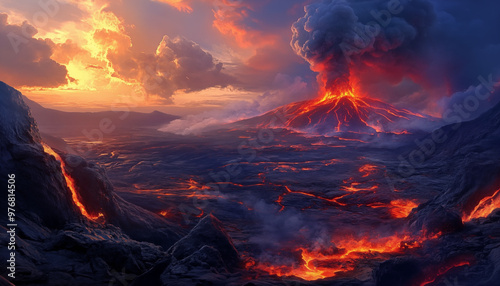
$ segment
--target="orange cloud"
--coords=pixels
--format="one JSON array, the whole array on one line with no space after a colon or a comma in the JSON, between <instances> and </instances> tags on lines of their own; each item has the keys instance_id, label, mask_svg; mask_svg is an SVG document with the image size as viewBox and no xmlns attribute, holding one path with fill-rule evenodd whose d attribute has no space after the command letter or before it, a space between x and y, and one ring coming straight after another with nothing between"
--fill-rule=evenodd
<instances>
[{"instance_id":1,"label":"orange cloud","mask_svg":"<svg viewBox=\"0 0 500 286\"><path fill-rule=\"evenodd\" d=\"M261 31L253 30L244 25L243 22L248 17L248 13L252 8L250 5L243 2L233 2L226 0L219 0L216 5L216 9L214 9L214 20L213 24L216 29L223 34L229 36L234 39L234 40L239 47L246 48L253 48L267 46L273 46L279 41L279 37L275 35L266 33Z\"/></svg>"},{"instance_id":2,"label":"orange cloud","mask_svg":"<svg viewBox=\"0 0 500 286\"><path fill-rule=\"evenodd\" d=\"M184 12L191 13L193 10L191 6L190 5L189 0L156 0L154 1L159 2L167 4L179 10L179 11Z\"/></svg>"},{"instance_id":3,"label":"orange cloud","mask_svg":"<svg viewBox=\"0 0 500 286\"><path fill-rule=\"evenodd\" d=\"M66 84L69 78L66 67L55 61L51 58L53 54L53 50L50 44L41 39L33 38L39 32L32 26L25 22L21 25L12 25L8 23L8 15L0 13L0 52L0 78L7 83L16 87L57 87Z\"/></svg>"}]
</instances>

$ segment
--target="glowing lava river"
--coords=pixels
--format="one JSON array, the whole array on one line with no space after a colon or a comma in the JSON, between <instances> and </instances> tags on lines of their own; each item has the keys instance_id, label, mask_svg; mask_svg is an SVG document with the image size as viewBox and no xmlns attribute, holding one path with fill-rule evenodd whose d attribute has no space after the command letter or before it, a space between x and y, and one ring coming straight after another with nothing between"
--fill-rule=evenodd
<instances>
[{"instance_id":1,"label":"glowing lava river","mask_svg":"<svg viewBox=\"0 0 500 286\"><path fill-rule=\"evenodd\" d=\"M66 165L64 161L59 154L58 154L50 147L46 144L42 143L43 148L44 152L54 157L60 164L61 171L67 186L71 193L71 197L75 205L79 210L83 216L90 220L97 220L103 217L103 213L98 213L97 215L93 215L88 212L86 208L81 201L74 179L70 176L66 170Z\"/></svg>"}]
</instances>

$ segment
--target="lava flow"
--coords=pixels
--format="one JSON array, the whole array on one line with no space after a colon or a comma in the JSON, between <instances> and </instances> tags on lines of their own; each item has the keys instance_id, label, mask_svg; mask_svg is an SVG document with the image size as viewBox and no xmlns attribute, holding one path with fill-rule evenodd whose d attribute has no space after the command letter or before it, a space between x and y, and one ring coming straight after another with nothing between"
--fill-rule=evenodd
<instances>
[{"instance_id":1,"label":"lava flow","mask_svg":"<svg viewBox=\"0 0 500 286\"><path fill-rule=\"evenodd\" d=\"M498 208L500 208L500 189L498 189L495 193L482 199L476 206L469 215L464 215L461 219L465 222L467 222L473 219L479 218L486 217L492 213L492 212Z\"/></svg>"},{"instance_id":2,"label":"lava flow","mask_svg":"<svg viewBox=\"0 0 500 286\"><path fill-rule=\"evenodd\" d=\"M464 261L458 261L453 263L449 263L448 265L443 266L439 268L435 272L431 277L427 277L424 282L423 282L418 286L424 286L429 285L433 283L440 277L441 277L451 270L458 267L466 266L470 266L470 262L466 260L462 260Z\"/></svg>"},{"instance_id":3,"label":"lava flow","mask_svg":"<svg viewBox=\"0 0 500 286\"><path fill-rule=\"evenodd\" d=\"M96 220L104 216L101 212L97 215L93 215L89 214L85 207L82 203L79 197L74 179L67 173L65 168L65 164L60 155L56 153L53 149L44 143L42 143L43 148L45 153L53 156L60 164L61 170L67 186L71 193L72 199L74 203L80 211L82 215L91 220Z\"/></svg>"},{"instance_id":4,"label":"lava flow","mask_svg":"<svg viewBox=\"0 0 500 286\"><path fill-rule=\"evenodd\" d=\"M418 205L415 201L411 200L398 199L391 201L389 209L389 211L392 217L397 218L404 218L408 217L408 216L414 208L418 207Z\"/></svg>"},{"instance_id":5,"label":"lava flow","mask_svg":"<svg viewBox=\"0 0 500 286\"><path fill-rule=\"evenodd\" d=\"M310 250L302 247L295 249L294 252L300 252L300 265L289 266L281 265L274 265L267 263L260 263L249 266L266 272L272 275L283 276L295 276L309 281L327 278L336 276L341 273L355 270L359 266L359 262L365 259L376 260L384 260L394 254L400 254L421 246L422 238L413 238L408 235L396 235L386 237L348 237L332 239L332 247L326 249L324 248Z\"/></svg>"},{"instance_id":6,"label":"lava flow","mask_svg":"<svg viewBox=\"0 0 500 286\"><path fill-rule=\"evenodd\" d=\"M285 119L284 127L316 132L322 134L329 134L333 132L352 132L372 134L378 132L388 132L407 133L407 131L398 126L400 122L408 122L425 117L421 115L404 109L400 109L380 101L360 96L348 83L343 86L339 86L326 91L323 95L316 99L293 103L260 116L260 120L268 122L259 124L262 126L273 127L273 122L266 119L277 117L280 113Z\"/></svg>"}]
</instances>

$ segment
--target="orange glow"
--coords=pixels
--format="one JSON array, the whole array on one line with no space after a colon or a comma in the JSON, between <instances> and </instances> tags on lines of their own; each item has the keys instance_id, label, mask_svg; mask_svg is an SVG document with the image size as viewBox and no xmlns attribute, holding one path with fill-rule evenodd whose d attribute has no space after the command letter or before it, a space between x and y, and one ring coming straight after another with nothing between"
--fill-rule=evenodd
<instances>
[{"instance_id":1,"label":"orange glow","mask_svg":"<svg viewBox=\"0 0 500 286\"><path fill-rule=\"evenodd\" d=\"M262 32L250 29L241 24L248 16L248 4L241 2L222 0L222 2L213 10L214 16L213 26L222 34L228 36L235 42L238 47L254 49L260 47L271 47L277 43L278 39L276 35L262 33Z\"/></svg>"},{"instance_id":2,"label":"orange glow","mask_svg":"<svg viewBox=\"0 0 500 286\"><path fill-rule=\"evenodd\" d=\"M161 101L157 96L152 95L146 96L142 88L141 82L142 78L120 78L116 72L112 60L116 62L118 58L130 58L132 44L131 39L126 30L124 19L120 18L108 9L107 1L82 0L73 2L82 12L82 18L75 21L67 21L58 29L46 30L42 28L38 30L37 38L49 39L54 42L52 58L65 66L70 79L67 84L52 88L22 87L21 91L31 99L47 107L72 111L77 109L92 110L108 110L119 106L124 108L141 105L146 106L157 104Z\"/></svg>"},{"instance_id":3,"label":"orange glow","mask_svg":"<svg viewBox=\"0 0 500 286\"><path fill-rule=\"evenodd\" d=\"M376 132L385 132L384 128L384 124L390 123L400 119L408 120L412 117L423 117L422 115L414 113L404 109L398 109L390 105L361 96L348 83L343 86L338 86L333 90L327 90L320 96L316 99L289 105L289 109L292 115L286 122L286 127L303 127L304 125L310 127L316 127L317 125L331 122L331 129L336 132L349 131L359 131L358 128L370 128ZM404 133L406 131L396 131Z\"/></svg>"},{"instance_id":4,"label":"orange glow","mask_svg":"<svg viewBox=\"0 0 500 286\"><path fill-rule=\"evenodd\" d=\"M342 186L341 189L342 190L346 192L350 192L369 191L373 191L377 189L378 189L378 185L374 185L369 187L364 187L360 186L363 184L357 182L353 182L348 185L350 186Z\"/></svg>"},{"instance_id":5,"label":"orange glow","mask_svg":"<svg viewBox=\"0 0 500 286\"><path fill-rule=\"evenodd\" d=\"M371 164L366 164L362 166L361 166L358 171L361 173L362 173L362 177L366 177L375 173L378 169L379 168L375 165Z\"/></svg>"},{"instance_id":6,"label":"orange glow","mask_svg":"<svg viewBox=\"0 0 500 286\"><path fill-rule=\"evenodd\" d=\"M187 189L192 190L208 190L211 188L207 186L195 181L195 180L191 178L188 182L189 188Z\"/></svg>"},{"instance_id":7,"label":"orange glow","mask_svg":"<svg viewBox=\"0 0 500 286\"><path fill-rule=\"evenodd\" d=\"M193 10L187 2L186 0L155 0L155 1L167 4L177 9L182 12L184 12L191 13Z\"/></svg>"},{"instance_id":8,"label":"orange glow","mask_svg":"<svg viewBox=\"0 0 500 286\"><path fill-rule=\"evenodd\" d=\"M74 203L78 208L80 210L81 214L91 220L96 220L104 216L103 213L98 213L98 215L92 215L88 213L85 207L81 202L79 197L74 179L66 172L65 168L65 164L60 155L53 151L54 150L44 143L42 143L43 149L44 147L44 152L48 154L53 156L60 164L63 176L65 179L67 186L71 193L72 199Z\"/></svg>"},{"instance_id":9,"label":"orange glow","mask_svg":"<svg viewBox=\"0 0 500 286\"><path fill-rule=\"evenodd\" d=\"M436 279L442 276L452 269L455 268L463 266L469 266L471 262L467 261L460 261L458 262L450 264L452 265L447 265L439 268L435 274L434 273L433 277L428 278L423 282L419 285L422 286L423 286L431 284L436 281Z\"/></svg>"},{"instance_id":10,"label":"orange glow","mask_svg":"<svg viewBox=\"0 0 500 286\"><path fill-rule=\"evenodd\" d=\"M284 186L284 187L286 191L280 195L276 201L281 207L279 211L283 211L285 207L282 203L282 201L285 195L290 194L297 194L310 197L324 201L330 203L341 206L346 206L347 204L339 202L338 200L348 195L349 194L347 194L333 198L328 198L317 195L310 193L298 191L294 191L289 188L288 186Z\"/></svg>"},{"instance_id":11,"label":"orange glow","mask_svg":"<svg viewBox=\"0 0 500 286\"><path fill-rule=\"evenodd\" d=\"M414 208L418 207L417 203L411 200L408 200L399 199L391 201L389 211L392 217L397 218L404 218L408 217L408 216Z\"/></svg>"},{"instance_id":12,"label":"orange glow","mask_svg":"<svg viewBox=\"0 0 500 286\"><path fill-rule=\"evenodd\" d=\"M249 268L255 268L266 272L273 275L284 276L294 276L311 281L335 276L340 273L355 270L357 265L357 261L367 258L377 259L382 260L388 258L392 254L402 253L411 249L421 247L421 238L415 239L407 235L395 235L387 237L361 237L361 238L350 236L332 240L332 246L328 249L319 249L309 250L305 248L298 248L293 251L301 252L301 264L292 266L279 266L266 263L253 263L248 265Z\"/></svg>"},{"instance_id":13,"label":"orange glow","mask_svg":"<svg viewBox=\"0 0 500 286\"><path fill-rule=\"evenodd\" d=\"M166 218L172 217L174 215L169 212L170 211L165 210L164 211L160 211L158 214Z\"/></svg>"},{"instance_id":14,"label":"orange glow","mask_svg":"<svg viewBox=\"0 0 500 286\"><path fill-rule=\"evenodd\" d=\"M476 206L469 215L464 215L461 219L465 222L467 222L473 219L481 218L489 216L493 211L499 208L500 208L500 189L498 189L495 193L482 199Z\"/></svg>"}]
</instances>

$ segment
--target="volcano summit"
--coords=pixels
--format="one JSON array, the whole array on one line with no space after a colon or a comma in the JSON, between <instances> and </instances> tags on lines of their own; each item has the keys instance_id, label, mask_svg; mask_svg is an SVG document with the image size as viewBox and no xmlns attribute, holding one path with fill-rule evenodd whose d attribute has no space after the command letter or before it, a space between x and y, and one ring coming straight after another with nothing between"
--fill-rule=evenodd
<instances>
[{"instance_id":1,"label":"volcano summit","mask_svg":"<svg viewBox=\"0 0 500 286\"><path fill-rule=\"evenodd\" d=\"M329 135L341 132L349 132L373 134L377 132L398 133L407 133L416 122L430 119L430 117L415 113L405 109L399 109L391 105L378 100L359 96L350 88L347 88L342 91L328 91L321 97L311 100L292 103L273 110L260 116L238 122L240 124L258 126L262 128L286 128L309 132L315 134ZM276 120L277 117L282 120Z\"/></svg>"}]
</instances>

